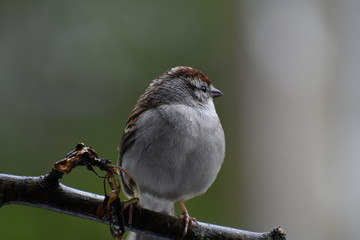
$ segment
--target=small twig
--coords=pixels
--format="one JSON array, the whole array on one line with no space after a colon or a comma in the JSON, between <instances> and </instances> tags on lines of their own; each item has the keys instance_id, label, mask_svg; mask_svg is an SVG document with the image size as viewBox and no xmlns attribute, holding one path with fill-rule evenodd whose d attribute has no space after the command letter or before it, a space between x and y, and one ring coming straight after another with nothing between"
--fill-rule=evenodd
<instances>
[{"instance_id":1,"label":"small twig","mask_svg":"<svg viewBox=\"0 0 360 240\"><path fill-rule=\"evenodd\" d=\"M86 147L83 143L78 143L73 151L69 152L64 159L58 161L54 164L53 171L59 171L63 173L70 173L72 169L78 166L86 166L86 168L94 173L99 178L103 179L105 197L102 203L98 208L95 214L101 219L107 218L109 221L110 231L115 240L121 240L122 235L125 233L123 213L123 204L121 203L119 195L121 191L121 186L119 172L124 172L128 175L125 170L119 167L108 165L112 161L100 158L99 157L95 150L90 147ZM105 172L105 176L101 176L95 171L94 166ZM134 179L135 188L139 187ZM107 186L111 189L108 193Z\"/></svg>"}]
</instances>

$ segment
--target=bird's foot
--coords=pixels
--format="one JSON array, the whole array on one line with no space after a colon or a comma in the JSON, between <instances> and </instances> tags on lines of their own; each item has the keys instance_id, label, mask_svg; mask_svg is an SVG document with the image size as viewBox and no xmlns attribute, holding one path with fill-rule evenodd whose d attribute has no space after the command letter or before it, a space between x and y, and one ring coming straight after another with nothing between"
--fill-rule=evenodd
<instances>
[{"instance_id":1,"label":"bird's foot","mask_svg":"<svg viewBox=\"0 0 360 240\"><path fill-rule=\"evenodd\" d=\"M128 224L131 226L133 221L133 215L134 207L138 209L140 212L141 214L141 208L139 204L139 198L134 197L124 202L123 205L122 209L123 211L129 208Z\"/></svg>"},{"instance_id":2,"label":"bird's foot","mask_svg":"<svg viewBox=\"0 0 360 240\"><path fill-rule=\"evenodd\" d=\"M190 224L193 222L197 223L197 222L196 218L192 217L190 217L186 208L184 204L183 200L179 200L180 205L182 212L182 214L178 217L177 222L180 221L182 221L184 225L184 229L183 230L181 239L183 239L185 236L188 230Z\"/></svg>"},{"instance_id":3,"label":"bird's foot","mask_svg":"<svg viewBox=\"0 0 360 240\"><path fill-rule=\"evenodd\" d=\"M192 217L191 217L187 214L182 214L178 217L177 221L182 221L184 225L184 227L181 238L182 239L184 238L188 230L189 225L193 222L197 223L197 222L196 218Z\"/></svg>"}]
</instances>

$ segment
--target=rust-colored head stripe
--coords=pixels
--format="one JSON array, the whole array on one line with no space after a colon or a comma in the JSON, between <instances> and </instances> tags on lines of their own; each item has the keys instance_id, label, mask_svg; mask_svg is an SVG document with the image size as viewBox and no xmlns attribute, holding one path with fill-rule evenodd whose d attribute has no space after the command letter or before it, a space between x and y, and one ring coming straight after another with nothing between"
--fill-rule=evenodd
<instances>
[{"instance_id":1,"label":"rust-colored head stripe","mask_svg":"<svg viewBox=\"0 0 360 240\"><path fill-rule=\"evenodd\" d=\"M180 66L172 68L165 73L164 76L168 76L172 78L186 78L194 80L198 80L197 79L206 83L210 85L211 83L207 76L200 71L196 69L189 67L183 66Z\"/></svg>"}]
</instances>

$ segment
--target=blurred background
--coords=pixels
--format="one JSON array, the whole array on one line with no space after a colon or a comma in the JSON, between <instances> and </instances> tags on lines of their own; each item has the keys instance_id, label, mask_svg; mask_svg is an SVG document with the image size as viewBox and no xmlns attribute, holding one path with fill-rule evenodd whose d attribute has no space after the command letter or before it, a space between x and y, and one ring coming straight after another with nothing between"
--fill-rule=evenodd
<instances>
[{"instance_id":1,"label":"blurred background","mask_svg":"<svg viewBox=\"0 0 360 240\"><path fill-rule=\"evenodd\" d=\"M187 202L189 213L200 221L260 232L269 230L279 225L285 229L289 239L357 239L360 213L359 168L360 142L360 44L360 1L268 1L264 0L240 1L108 1L104 2L79 0L71 1L36 0L32 1L0 1L0 172L19 175L41 175L48 172L54 162L62 158L80 141L94 148L101 157L116 161L118 144L128 115L140 95L152 80L172 66L187 65L202 70L225 95L215 101L226 134L227 154L223 167L216 181L206 194ZM54 212L28 207L11 205L0 208L0 239L113 239L106 225ZM83 168L77 168L61 181L66 185L102 195L102 181Z\"/></svg>"}]
</instances>

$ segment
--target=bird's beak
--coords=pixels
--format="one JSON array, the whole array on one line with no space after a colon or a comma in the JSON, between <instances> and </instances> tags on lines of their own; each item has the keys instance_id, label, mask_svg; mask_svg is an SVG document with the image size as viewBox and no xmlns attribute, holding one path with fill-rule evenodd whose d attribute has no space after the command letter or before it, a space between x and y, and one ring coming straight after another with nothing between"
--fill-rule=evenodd
<instances>
[{"instance_id":1,"label":"bird's beak","mask_svg":"<svg viewBox=\"0 0 360 240\"><path fill-rule=\"evenodd\" d=\"M216 98L222 96L223 94L221 91L215 88L213 88L211 92L211 94L212 98Z\"/></svg>"}]
</instances>

